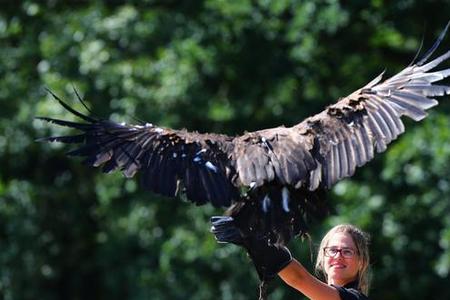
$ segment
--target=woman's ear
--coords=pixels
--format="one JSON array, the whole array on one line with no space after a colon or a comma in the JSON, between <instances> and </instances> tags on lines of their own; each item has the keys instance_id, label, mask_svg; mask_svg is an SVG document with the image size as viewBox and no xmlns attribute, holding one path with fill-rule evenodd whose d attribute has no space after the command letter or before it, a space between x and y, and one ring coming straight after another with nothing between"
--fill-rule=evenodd
<instances>
[{"instance_id":1,"label":"woman's ear","mask_svg":"<svg viewBox=\"0 0 450 300\"><path fill-rule=\"evenodd\" d=\"M358 267L358 273L361 273L363 271L364 265L363 260L359 258Z\"/></svg>"}]
</instances>

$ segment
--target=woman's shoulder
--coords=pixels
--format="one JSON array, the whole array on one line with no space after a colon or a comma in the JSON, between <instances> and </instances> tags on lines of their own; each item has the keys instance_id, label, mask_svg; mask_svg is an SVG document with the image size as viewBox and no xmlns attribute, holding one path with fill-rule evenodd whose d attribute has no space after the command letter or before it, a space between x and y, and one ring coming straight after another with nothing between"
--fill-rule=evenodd
<instances>
[{"instance_id":1,"label":"woman's shoulder","mask_svg":"<svg viewBox=\"0 0 450 300\"><path fill-rule=\"evenodd\" d=\"M341 286L337 286L333 285L337 290L342 300L369 300L369 298L365 295L358 289L357 288L357 284L347 284L349 285Z\"/></svg>"}]
</instances>

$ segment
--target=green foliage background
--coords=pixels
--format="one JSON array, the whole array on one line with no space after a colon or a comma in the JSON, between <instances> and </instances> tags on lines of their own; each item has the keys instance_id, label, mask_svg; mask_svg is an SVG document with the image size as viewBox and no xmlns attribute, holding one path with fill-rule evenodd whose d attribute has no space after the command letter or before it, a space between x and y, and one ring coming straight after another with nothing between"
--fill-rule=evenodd
<instances>
[{"instance_id":1,"label":"green foliage background","mask_svg":"<svg viewBox=\"0 0 450 300\"><path fill-rule=\"evenodd\" d=\"M68 131L33 120L36 115L72 119L44 90L48 87L79 109L84 110L75 99L73 85L77 88L96 115L132 123L135 117L165 126L234 134L283 124L290 126L363 85L386 68L391 75L412 61L423 37L427 48L449 19L450 2L437 0L371 1L348 1L240 0L71 2L48 0L44 1L2 2L0 9L0 299L224 299L256 299L256 276L246 256L235 246L217 245L209 232L209 216L222 213L210 207L196 207L180 200L163 198L142 191L134 180L124 180L120 174L108 175L81 165L79 161L65 157L66 146L35 143L36 138ZM336 211L326 222L313 226L312 239L314 248L324 232L338 222L352 222L370 232L373 275L372 299L425 299L437 295L444 299L450 299L450 105L448 96L420 125L407 121L407 132L382 155L362 169L351 179L339 183L329 195ZM271 299L299 299L303 297L277 280L272 286ZM290 246L295 256L312 270L308 242L294 241ZM450 49L448 36L440 50Z\"/></svg>"}]
</instances>

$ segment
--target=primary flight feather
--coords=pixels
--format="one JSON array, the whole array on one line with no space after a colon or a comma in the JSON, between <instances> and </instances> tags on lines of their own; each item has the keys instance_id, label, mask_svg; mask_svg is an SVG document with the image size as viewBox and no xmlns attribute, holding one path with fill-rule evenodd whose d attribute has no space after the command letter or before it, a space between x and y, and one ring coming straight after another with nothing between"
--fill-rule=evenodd
<instances>
[{"instance_id":1,"label":"primary flight feather","mask_svg":"<svg viewBox=\"0 0 450 300\"><path fill-rule=\"evenodd\" d=\"M294 236L306 233L308 220L314 216L320 216L328 211L322 192L341 179L353 175L357 167L362 166L372 159L376 152L381 152L405 130L402 120L404 115L418 122L427 116L426 110L438 104L434 97L450 94L450 86L437 83L450 75L450 69L435 70L438 66L450 57L450 50L429 62L430 57L443 38L449 24L437 41L421 60L410 65L394 76L383 81L383 73L366 85L317 114L292 127L279 127L246 133L235 137L219 134L199 133L160 127L152 124L128 125L88 116L76 111L52 93L55 99L69 111L81 119L81 123L43 117L39 118L58 125L74 128L82 132L76 135L48 137L40 140L81 145L67 154L85 157L85 164L101 168L107 173L120 169L127 178L139 173L143 186L153 192L171 197L184 193L189 200L198 205L209 203L215 206L228 208L228 214L233 216L244 234L257 234L277 243L286 243Z\"/></svg>"}]
</instances>

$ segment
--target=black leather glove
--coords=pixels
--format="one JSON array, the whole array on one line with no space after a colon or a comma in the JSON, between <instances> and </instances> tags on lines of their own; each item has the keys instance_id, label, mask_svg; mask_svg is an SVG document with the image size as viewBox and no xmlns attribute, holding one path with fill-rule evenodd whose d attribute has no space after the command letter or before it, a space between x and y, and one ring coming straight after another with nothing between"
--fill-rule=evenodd
<instances>
[{"instance_id":1,"label":"black leather glove","mask_svg":"<svg viewBox=\"0 0 450 300\"><path fill-rule=\"evenodd\" d=\"M248 236L244 237L236 225L233 218L228 216L216 216L211 218L212 228L211 226L211 231L215 236L216 240L220 243L232 243L244 247L255 265L258 275L261 281L269 281L272 279L293 260L290 252L285 246L277 246L268 242L268 240L257 236Z\"/></svg>"}]
</instances>

